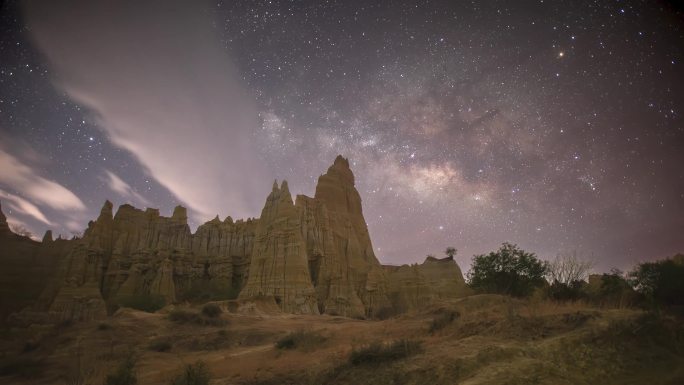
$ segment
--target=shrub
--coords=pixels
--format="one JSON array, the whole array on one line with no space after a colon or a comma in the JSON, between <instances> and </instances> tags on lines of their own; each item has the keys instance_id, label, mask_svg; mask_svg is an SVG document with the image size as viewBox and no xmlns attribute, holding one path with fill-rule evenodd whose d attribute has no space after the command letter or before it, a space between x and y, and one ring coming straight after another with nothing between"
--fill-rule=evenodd
<instances>
[{"instance_id":1,"label":"shrub","mask_svg":"<svg viewBox=\"0 0 684 385\"><path fill-rule=\"evenodd\" d=\"M146 294L139 294L130 296L122 297L118 299L118 305L122 307L127 307L147 312L152 313L162 308L167 304L164 297L160 295Z\"/></svg>"},{"instance_id":2,"label":"shrub","mask_svg":"<svg viewBox=\"0 0 684 385\"><path fill-rule=\"evenodd\" d=\"M107 375L105 382L106 385L137 385L137 378L136 374L134 370L135 362L135 357L131 354L126 357L120 364L115 372Z\"/></svg>"},{"instance_id":3,"label":"shrub","mask_svg":"<svg viewBox=\"0 0 684 385\"><path fill-rule=\"evenodd\" d=\"M211 318L215 318L220 316L222 312L221 308L218 305L214 304L207 304L203 306L202 310L202 314L206 316Z\"/></svg>"},{"instance_id":4,"label":"shrub","mask_svg":"<svg viewBox=\"0 0 684 385\"><path fill-rule=\"evenodd\" d=\"M325 342L326 338L318 333L310 331L299 330L290 333L278 340L275 345L277 349L297 349L301 348L307 350L311 349Z\"/></svg>"},{"instance_id":5,"label":"shrub","mask_svg":"<svg viewBox=\"0 0 684 385\"><path fill-rule=\"evenodd\" d=\"M547 294L550 299L561 301L574 301L582 299L586 297L586 282L582 280L574 281L569 283L565 283L558 281L553 281L547 289Z\"/></svg>"},{"instance_id":6,"label":"shrub","mask_svg":"<svg viewBox=\"0 0 684 385\"><path fill-rule=\"evenodd\" d=\"M456 311L447 311L441 313L434 318L431 323L429 329L429 334L434 334L435 332L444 328L450 324L461 315Z\"/></svg>"},{"instance_id":7,"label":"shrub","mask_svg":"<svg viewBox=\"0 0 684 385\"><path fill-rule=\"evenodd\" d=\"M171 383L171 385L208 385L210 378L210 373L204 362L198 361L194 364L188 364L185 368L183 372L174 379Z\"/></svg>"},{"instance_id":8,"label":"shrub","mask_svg":"<svg viewBox=\"0 0 684 385\"><path fill-rule=\"evenodd\" d=\"M661 261L641 263L629 275L633 286L651 305L679 306L684 305L684 264L672 259L666 259Z\"/></svg>"},{"instance_id":9,"label":"shrub","mask_svg":"<svg viewBox=\"0 0 684 385\"><path fill-rule=\"evenodd\" d=\"M503 294L519 297L529 296L538 287L543 286L546 282L544 278L548 269L547 263L538 259L534 253L528 253L511 243L504 243L500 249L487 255L477 255L473 257L471 269L468 274L469 285L479 292Z\"/></svg>"},{"instance_id":10,"label":"shrub","mask_svg":"<svg viewBox=\"0 0 684 385\"><path fill-rule=\"evenodd\" d=\"M170 351L172 347L172 343L169 340L165 339L156 339L152 341L149 344L147 349L159 352L166 352Z\"/></svg>"},{"instance_id":11,"label":"shrub","mask_svg":"<svg viewBox=\"0 0 684 385\"><path fill-rule=\"evenodd\" d=\"M97 327L97 330L103 331L112 329L112 326L108 323L102 322L104 323L99 323Z\"/></svg>"},{"instance_id":12,"label":"shrub","mask_svg":"<svg viewBox=\"0 0 684 385\"><path fill-rule=\"evenodd\" d=\"M42 373L44 369L44 364L42 361L27 357L4 357L0 362L0 376L4 376L15 375L21 377L28 378L39 377Z\"/></svg>"},{"instance_id":13,"label":"shrub","mask_svg":"<svg viewBox=\"0 0 684 385\"><path fill-rule=\"evenodd\" d=\"M402 339L387 343L374 343L352 350L348 361L353 365L378 364L402 359L422 352L422 346L420 341Z\"/></svg>"}]
</instances>

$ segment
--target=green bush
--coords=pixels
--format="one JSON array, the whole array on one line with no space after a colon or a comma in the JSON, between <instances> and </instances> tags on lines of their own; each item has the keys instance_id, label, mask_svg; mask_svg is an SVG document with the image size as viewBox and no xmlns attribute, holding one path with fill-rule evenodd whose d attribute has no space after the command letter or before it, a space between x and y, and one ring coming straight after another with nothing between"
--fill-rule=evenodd
<instances>
[{"instance_id":1,"label":"green bush","mask_svg":"<svg viewBox=\"0 0 684 385\"><path fill-rule=\"evenodd\" d=\"M119 298L117 302L119 306L123 307L127 307L151 313L155 312L165 306L166 302L164 297L160 295L146 294L138 294L140 295L135 295L123 297Z\"/></svg>"},{"instance_id":2,"label":"green bush","mask_svg":"<svg viewBox=\"0 0 684 385\"><path fill-rule=\"evenodd\" d=\"M422 352L422 346L420 341L402 339L387 343L374 343L352 350L348 361L353 365L368 365L384 363L399 360Z\"/></svg>"},{"instance_id":3,"label":"green bush","mask_svg":"<svg viewBox=\"0 0 684 385\"><path fill-rule=\"evenodd\" d=\"M502 247L498 250L485 255L477 255L473 257L471 269L468 274L469 285L478 292L502 294L520 297L525 297L531 295L535 289L546 284L545 276L548 269L548 263L540 260L532 253L527 252L510 243L503 243Z\"/></svg>"},{"instance_id":4,"label":"green bush","mask_svg":"<svg viewBox=\"0 0 684 385\"><path fill-rule=\"evenodd\" d=\"M432 334L444 328L449 325L461 315L457 311L453 311L449 310L451 311L446 311L439 314L433 319L430 325L429 329L429 333Z\"/></svg>"},{"instance_id":5,"label":"green bush","mask_svg":"<svg viewBox=\"0 0 684 385\"><path fill-rule=\"evenodd\" d=\"M684 263L681 262L684 258L676 259L668 259L652 262L640 263L629 275L632 284L637 291L642 294L649 304L657 306L684 306Z\"/></svg>"},{"instance_id":6,"label":"green bush","mask_svg":"<svg viewBox=\"0 0 684 385\"><path fill-rule=\"evenodd\" d=\"M207 304L203 306L202 310L202 314L206 316L211 318L215 318L220 316L222 312L221 308L218 305L214 304Z\"/></svg>"},{"instance_id":7,"label":"green bush","mask_svg":"<svg viewBox=\"0 0 684 385\"><path fill-rule=\"evenodd\" d=\"M194 364L188 364L180 375L172 380L171 385L208 385L210 380L210 373L206 365L203 361L198 361Z\"/></svg>"},{"instance_id":8,"label":"green bush","mask_svg":"<svg viewBox=\"0 0 684 385\"><path fill-rule=\"evenodd\" d=\"M114 373L107 375L105 382L106 385L137 385L137 378L136 374L134 370L135 363L135 359L133 355L129 355L122 361L117 369Z\"/></svg>"},{"instance_id":9,"label":"green bush","mask_svg":"<svg viewBox=\"0 0 684 385\"><path fill-rule=\"evenodd\" d=\"M153 351L162 352L166 352L170 351L172 347L172 343L167 339L162 338L160 339L156 339L150 342L149 346L148 344L148 349Z\"/></svg>"},{"instance_id":10,"label":"green bush","mask_svg":"<svg viewBox=\"0 0 684 385\"><path fill-rule=\"evenodd\" d=\"M326 341L325 337L316 332L310 331L298 330L288 334L278 340L275 345L278 349L300 349L310 350Z\"/></svg>"}]
</instances>

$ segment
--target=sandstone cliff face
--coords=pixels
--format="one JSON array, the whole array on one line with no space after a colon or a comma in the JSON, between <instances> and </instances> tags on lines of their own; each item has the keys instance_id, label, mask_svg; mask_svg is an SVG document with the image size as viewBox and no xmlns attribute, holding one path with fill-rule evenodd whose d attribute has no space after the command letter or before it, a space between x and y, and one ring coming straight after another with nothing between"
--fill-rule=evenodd
<instances>
[{"instance_id":1,"label":"sandstone cliff face","mask_svg":"<svg viewBox=\"0 0 684 385\"><path fill-rule=\"evenodd\" d=\"M360 196L354 185L354 176L346 159L339 155L332 166L319 178L314 198L298 195L296 205L301 209L302 221L302 233L306 242L312 277L316 289L321 312L351 316L371 316L379 310L389 306L386 277L375 255L362 211Z\"/></svg>"},{"instance_id":2,"label":"sandstone cliff face","mask_svg":"<svg viewBox=\"0 0 684 385\"><path fill-rule=\"evenodd\" d=\"M106 303L114 304L127 302L130 298L150 295L163 297L167 304L185 297L185 293L201 282L208 288L232 288L237 270L237 284L243 281L242 275L248 273L245 264L250 258L255 225L253 220L233 222L229 217L223 222L215 220L200 226L196 234L192 235L188 226L186 209L180 206L176 207L171 217L162 217L156 209L139 210L129 205L122 205L114 216L112 202L106 201L97 220L90 223L82 239L76 241L70 253L66 256L57 270L55 281L44 290L36 310L47 311L49 320L86 320L104 317L106 313ZM41 303L49 305L40 307Z\"/></svg>"},{"instance_id":3,"label":"sandstone cliff face","mask_svg":"<svg viewBox=\"0 0 684 385\"><path fill-rule=\"evenodd\" d=\"M52 240L51 233L48 241L46 236L43 243L37 242L29 238L15 234L10 229L6 218L0 207L0 305L0 324L4 321L9 314L36 303L40 300L40 296L50 279L54 274L60 261L70 252L73 242L62 239Z\"/></svg>"},{"instance_id":4,"label":"sandstone cliff face","mask_svg":"<svg viewBox=\"0 0 684 385\"><path fill-rule=\"evenodd\" d=\"M256 233L248 280L240 295L241 299L262 296L273 296L283 311L294 313L309 314L318 314L319 310L314 290L310 276L305 244L301 234L300 213L294 205L286 181L284 181L279 189L275 182L272 191L268 197L260 218Z\"/></svg>"},{"instance_id":5,"label":"sandstone cliff face","mask_svg":"<svg viewBox=\"0 0 684 385\"><path fill-rule=\"evenodd\" d=\"M471 294L469 289L466 285L461 270L451 257L440 259L428 256L422 264L395 266L385 266L389 281L389 294L393 307L397 311L402 312L416 309L440 299L461 297Z\"/></svg>"},{"instance_id":6,"label":"sandstone cliff face","mask_svg":"<svg viewBox=\"0 0 684 385\"><path fill-rule=\"evenodd\" d=\"M166 303L190 300L229 299L238 295L242 301L256 299L275 302L282 311L306 314L336 314L354 317L375 316L386 308L410 309L437 298L463 292L464 284L460 271L454 261L428 260L420 266L406 266L390 270L383 269L376 258L363 214L360 196L354 185L354 176L346 159L339 155L325 174L319 177L314 198L298 195L294 204L286 182L274 186L266 201L260 218L234 221L229 217L222 221L217 217L201 225L193 235L188 227L186 209L178 205L170 217L162 217L156 209L139 210L127 204L120 206L114 216L112 202L105 202L97 219L89 223L82 239L53 241L51 232L46 233L43 244L25 239L32 254L55 254L50 270L54 279L38 288L43 291L33 307L22 313L33 320L39 312L52 320L87 320L105 317L107 305L125 303L128 298L144 296L163 297ZM3 215L0 219L0 238L18 237L9 230Z\"/></svg>"}]
</instances>

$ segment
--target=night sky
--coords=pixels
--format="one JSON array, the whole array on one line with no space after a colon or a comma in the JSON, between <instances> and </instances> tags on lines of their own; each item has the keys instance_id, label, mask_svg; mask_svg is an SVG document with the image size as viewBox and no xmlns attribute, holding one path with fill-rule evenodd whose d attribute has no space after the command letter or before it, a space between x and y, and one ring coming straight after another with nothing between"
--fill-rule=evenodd
<instances>
[{"instance_id":1,"label":"night sky","mask_svg":"<svg viewBox=\"0 0 684 385\"><path fill-rule=\"evenodd\" d=\"M39 236L48 228L67 236L83 230L88 220L96 218L104 200L158 208L167 216L178 203L190 208L192 229L215 216L258 217L275 178L288 180L291 192L313 196L316 181L339 153L350 159L377 257L385 264L421 262L427 254L441 255L446 245L458 248L457 262L467 270L472 254L489 252L508 240L545 258L573 252L596 261L595 270L628 269L636 262L669 256L684 250L684 14L674 6L658 1L472 1L412 2L164 1L5 1L0 18L0 201L12 224L24 226Z\"/></svg>"}]
</instances>

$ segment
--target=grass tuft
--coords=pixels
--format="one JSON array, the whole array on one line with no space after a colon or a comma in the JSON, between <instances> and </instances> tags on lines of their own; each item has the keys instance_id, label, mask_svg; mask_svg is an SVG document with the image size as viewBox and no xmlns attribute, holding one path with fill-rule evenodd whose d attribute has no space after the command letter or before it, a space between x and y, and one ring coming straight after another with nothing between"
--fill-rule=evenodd
<instances>
[{"instance_id":1,"label":"grass tuft","mask_svg":"<svg viewBox=\"0 0 684 385\"><path fill-rule=\"evenodd\" d=\"M218 305L209 303L203 306L202 310L202 314L207 317L211 318L215 318L219 317L222 313L221 309Z\"/></svg>"},{"instance_id":2,"label":"grass tuft","mask_svg":"<svg viewBox=\"0 0 684 385\"><path fill-rule=\"evenodd\" d=\"M215 326L219 327L227 325L227 321L221 318L220 319L220 314L212 317L208 317L203 314L200 314L196 312L185 310L176 309L170 312L168 318L173 322L181 324L186 324L191 323L203 326Z\"/></svg>"},{"instance_id":3,"label":"grass tuft","mask_svg":"<svg viewBox=\"0 0 684 385\"><path fill-rule=\"evenodd\" d=\"M152 340L148 346L148 349L153 351L160 352L166 352L170 351L172 347L172 343L167 339L163 338L159 338L159 339Z\"/></svg>"},{"instance_id":4,"label":"grass tuft","mask_svg":"<svg viewBox=\"0 0 684 385\"><path fill-rule=\"evenodd\" d=\"M188 364L180 375L172 380L171 385L208 385L211 377L210 373L205 363L201 361L198 361L194 364Z\"/></svg>"},{"instance_id":5,"label":"grass tuft","mask_svg":"<svg viewBox=\"0 0 684 385\"><path fill-rule=\"evenodd\" d=\"M311 350L325 342L326 338L317 332L309 331L299 330L290 333L279 339L275 344L276 348L285 350L298 349Z\"/></svg>"},{"instance_id":6,"label":"grass tuft","mask_svg":"<svg viewBox=\"0 0 684 385\"><path fill-rule=\"evenodd\" d=\"M363 346L353 349L348 360L353 365L371 365L395 361L401 359L418 354L422 352L422 345L420 341L412 340L402 339L387 343L380 343L378 342Z\"/></svg>"},{"instance_id":7,"label":"grass tuft","mask_svg":"<svg viewBox=\"0 0 684 385\"><path fill-rule=\"evenodd\" d=\"M442 312L435 317L432 321L429 328L429 333L433 334L449 325L461 315L456 311L452 311L448 311Z\"/></svg>"}]
</instances>

